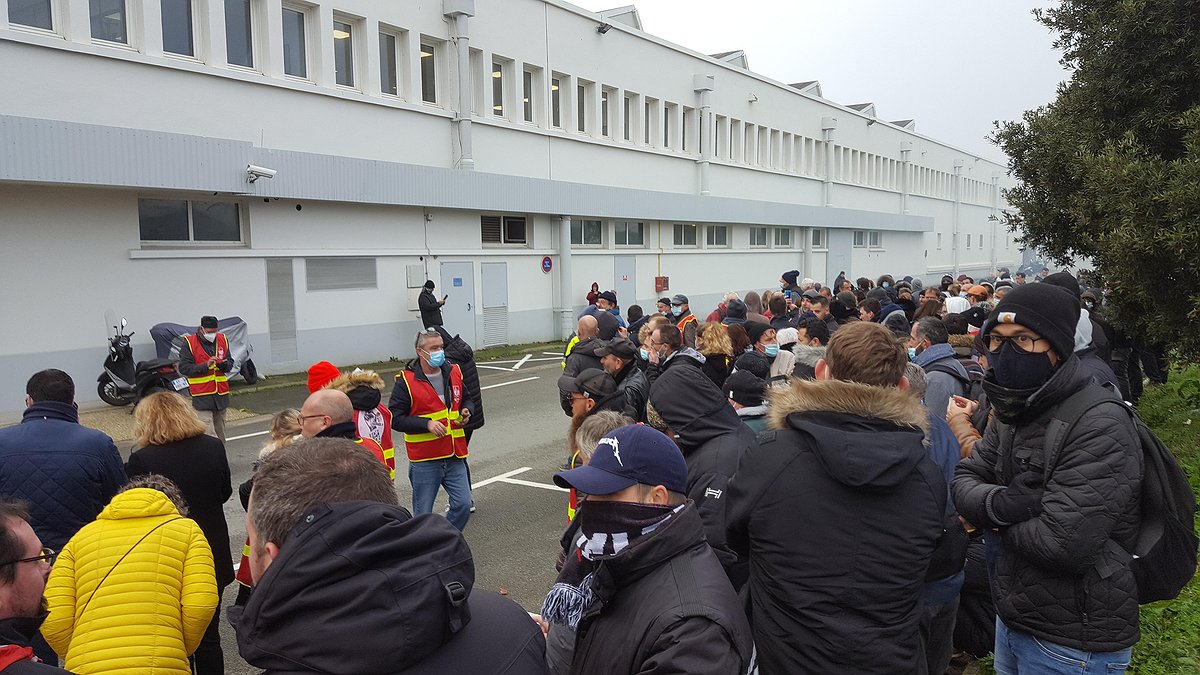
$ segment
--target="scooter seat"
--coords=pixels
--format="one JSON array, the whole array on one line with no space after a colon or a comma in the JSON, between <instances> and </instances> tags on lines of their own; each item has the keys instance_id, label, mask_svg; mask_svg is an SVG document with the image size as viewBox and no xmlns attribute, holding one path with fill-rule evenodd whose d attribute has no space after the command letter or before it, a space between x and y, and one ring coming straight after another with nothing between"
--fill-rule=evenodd
<instances>
[{"instance_id":1,"label":"scooter seat","mask_svg":"<svg viewBox=\"0 0 1200 675\"><path fill-rule=\"evenodd\" d=\"M151 370L156 370L160 368L177 366L178 361L176 360L161 358L154 359L138 362L135 369L139 372Z\"/></svg>"}]
</instances>

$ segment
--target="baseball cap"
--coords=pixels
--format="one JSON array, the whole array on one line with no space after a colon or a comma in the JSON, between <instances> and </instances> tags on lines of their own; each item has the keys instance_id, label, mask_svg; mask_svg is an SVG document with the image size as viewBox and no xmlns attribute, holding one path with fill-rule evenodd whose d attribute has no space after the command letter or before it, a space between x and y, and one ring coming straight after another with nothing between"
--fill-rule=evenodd
<instances>
[{"instance_id":1,"label":"baseball cap","mask_svg":"<svg viewBox=\"0 0 1200 675\"><path fill-rule=\"evenodd\" d=\"M559 388L568 393L583 393L593 398L602 398L616 391L616 381L602 369L590 368L582 371L576 376L564 375L559 378Z\"/></svg>"},{"instance_id":2,"label":"baseball cap","mask_svg":"<svg viewBox=\"0 0 1200 675\"><path fill-rule=\"evenodd\" d=\"M675 294L671 299L671 305L678 305L689 304L688 296L681 294Z\"/></svg>"},{"instance_id":3,"label":"baseball cap","mask_svg":"<svg viewBox=\"0 0 1200 675\"><path fill-rule=\"evenodd\" d=\"M626 360L631 360L637 355L637 349L630 340L623 338L615 338L601 344L595 351L596 356L603 356L611 354Z\"/></svg>"},{"instance_id":4,"label":"baseball cap","mask_svg":"<svg viewBox=\"0 0 1200 675\"><path fill-rule=\"evenodd\" d=\"M610 495L637 484L662 485L670 491L685 494L687 490L687 467L679 447L660 431L641 423L617 428L601 439L587 465L559 473L554 476L554 482L561 487L571 487L590 495Z\"/></svg>"},{"instance_id":5,"label":"baseball cap","mask_svg":"<svg viewBox=\"0 0 1200 675\"><path fill-rule=\"evenodd\" d=\"M802 296L810 299L814 299L820 297L820 293L816 290L810 288L802 293Z\"/></svg>"}]
</instances>

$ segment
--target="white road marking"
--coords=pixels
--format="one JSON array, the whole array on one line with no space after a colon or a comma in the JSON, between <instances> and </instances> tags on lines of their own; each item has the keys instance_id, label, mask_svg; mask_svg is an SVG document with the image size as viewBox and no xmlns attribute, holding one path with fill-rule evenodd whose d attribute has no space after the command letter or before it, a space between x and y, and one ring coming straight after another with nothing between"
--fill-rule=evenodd
<instances>
[{"instance_id":1,"label":"white road marking","mask_svg":"<svg viewBox=\"0 0 1200 675\"><path fill-rule=\"evenodd\" d=\"M255 437L268 434L270 430L266 430L258 432L236 436L226 438L226 442L238 440Z\"/></svg>"},{"instance_id":2,"label":"white road marking","mask_svg":"<svg viewBox=\"0 0 1200 675\"><path fill-rule=\"evenodd\" d=\"M481 390L485 390L510 385L540 379L536 376L526 378L480 387Z\"/></svg>"},{"instance_id":3,"label":"white road marking","mask_svg":"<svg viewBox=\"0 0 1200 675\"><path fill-rule=\"evenodd\" d=\"M560 352L542 352L543 355L552 356L559 357L557 358L562 358L562 353Z\"/></svg>"},{"instance_id":4,"label":"white road marking","mask_svg":"<svg viewBox=\"0 0 1200 675\"><path fill-rule=\"evenodd\" d=\"M501 371L506 372L511 372L512 369L508 367L503 367L488 365L481 364L477 364L477 368L483 368Z\"/></svg>"},{"instance_id":5,"label":"white road marking","mask_svg":"<svg viewBox=\"0 0 1200 675\"><path fill-rule=\"evenodd\" d=\"M559 487L556 485L541 483L519 479L505 477L500 479L500 482L511 484L544 489L562 492L569 492L569 489Z\"/></svg>"},{"instance_id":6,"label":"white road marking","mask_svg":"<svg viewBox=\"0 0 1200 675\"><path fill-rule=\"evenodd\" d=\"M471 486L473 490L499 481L504 481L513 476L532 470L532 467L523 467L507 472L491 478L486 479L476 483Z\"/></svg>"},{"instance_id":7,"label":"white road marking","mask_svg":"<svg viewBox=\"0 0 1200 675\"><path fill-rule=\"evenodd\" d=\"M562 356L560 355L549 357L535 357L530 359L530 361L537 362L560 361L562 360Z\"/></svg>"},{"instance_id":8,"label":"white road marking","mask_svg":"<svg viewBox=\"0 0 1200 675\"><path fill-rule=\"evenodd\" d=\"M516 371L522 367L532 356L531 354L527 354L512 366L512 370Z\"/></svg>"}]
</instances>

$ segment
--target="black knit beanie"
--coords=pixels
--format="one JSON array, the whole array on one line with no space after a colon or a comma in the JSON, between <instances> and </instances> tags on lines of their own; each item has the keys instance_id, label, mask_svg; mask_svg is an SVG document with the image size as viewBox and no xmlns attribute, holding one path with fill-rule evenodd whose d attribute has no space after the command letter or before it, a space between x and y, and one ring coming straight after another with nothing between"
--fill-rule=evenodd
<instances>
[{"instance_id":1,"label":"black knit beanie","mask_svg":"<svg viewBox=\"0 0 1200 675\"><path fill-rule=\"evenodd\" d=\"M1047 276L1042 283L1047 283L1064 289L1071 293L1077 299L1080 295L1080 286L1077 279L1068 272L1063 271Z\"/></svg>"},{"instance_id":2,"label":"black knit beanie","mask_svg":"<svg viewBox=\"0 0 1200 675\"><path fill-rule=\"evenodd\" d=\"M998 323L1015 323L1026 327L1049 341L1056 354L1064 360L1074 352L1075 332L1080 315L1080 306L1077 298L1064 288L1050 284L1040 283L1020 286L1009 292L1000 302L982 332L985 338Z\"/></svg>"},{"instance_id":3,"label":"black knit beanie","mask_svg":"<svg viewBox=\"0 0 1200 675\"><path fill-rule=\"evenodd\" d=\"M743 325L752 344L757 343L766 331L770 330L771 326L760 322L748 321Z\"/></svg>"}]
</instances>

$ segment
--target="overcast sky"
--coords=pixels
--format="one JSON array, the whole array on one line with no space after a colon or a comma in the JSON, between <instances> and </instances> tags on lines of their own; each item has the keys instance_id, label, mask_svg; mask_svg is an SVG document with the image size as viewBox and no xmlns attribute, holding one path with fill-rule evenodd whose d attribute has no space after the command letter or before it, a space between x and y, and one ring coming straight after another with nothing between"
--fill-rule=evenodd
<instances>
[{"instance_id":1,"label":"overcast sky","mask_svg":"<svg viewBox=\"0 0 1200 675\"><path fill-rule=\"evenodd\" d=\"M705 54L745 49L752 71L782 82L820 80L825 98L844 104L875 102L878 116L885 120L916 119L918 132L1003 163L1004 153L986 140L994 120L1010 120L1053 99L1056 85L1067 77L1051 44L1053 35L1030 14L1033 7L1055 4L1047 0L712 0L640 0L636 2L646 32ZM593 12L629 4L628 0L568 0Z\"/></svg>"}]
</instances>

